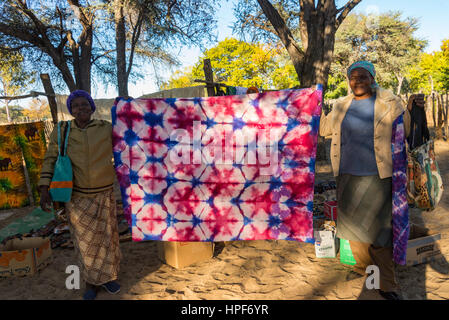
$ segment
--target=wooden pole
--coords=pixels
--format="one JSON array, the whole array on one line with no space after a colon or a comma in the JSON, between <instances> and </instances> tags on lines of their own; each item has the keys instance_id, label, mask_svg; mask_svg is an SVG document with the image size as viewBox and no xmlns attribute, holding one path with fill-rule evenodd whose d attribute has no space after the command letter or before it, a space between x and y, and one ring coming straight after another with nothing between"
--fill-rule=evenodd
<instances>
[{"instance_id":1,"label":"wooden pole","mask_svg":"<svg viewBox=\"0 0 449 320\"><path fill-rule=\"evenodd\" d=\"M8 123L11 123L11 119L9 109L9 102L11 102L7 100L5 103L5 106L7 115L7 119Z\"/></svg>"},{"instance_id":2,"label":"wooden pole","mask_svg":"<svg viewBox=\"0 0 449 320\"><path fill-rule=\"evenodd\" d=\"M214 85L213 85L209 83L213 83L213 73L211 65L210 59L205 59L204 61L204 65L203 67L205 76L207 91L209 97L214 96L215 96L215 90Z\"/></svg>"},{"instance_id":3,"label":"wooden pole","mask_svg":"<svg viewBox=\"0 0 449 320\"><path fill-rule=\"evenodd\" d=\"M434 92L432 92L432 113L434 126L435 130L437 128L436 117L435 98L434 93Z\"/></svg>"},{"instance_id":4,"label":"wooden pole","mask_svg":"<svg viewBox=\"0 0 449 320\"><path fill-rule=\"evenodd\" d=\"M28 194L29 201L31 206L33 206L35 205L30 180L28 173L28 169L26 165L25 159L23 153L23 151L21 151L22 164L22 168L23 168L26 186Z\"/></svg>"},{"instance_id":5,"label":"wooden pole","mask_svg":"<svg viewBox=\"0 0 449 320\"><path fill-rule=\"evenodd\" d=\"M40 74L40 77L44 87L45 93L46 93L50 108L53 121L54 124L57 124L58 120L57 107L57 105L55 97L55 93L52 86L50 78L48 74Z\"/></svg>"},{"instance_id":6,"label":"wooden pole","mask_svg":"<svg viewBox=\"0 0 449 320\"><path fill-rule=\"evenodd\" d=\"M448 130L449 122L449 107L448 92L446 92L446 96L445 115L445 134L446 140L449 139L449 134Z\"/></svg>"},{"instance_id":7,"label":"wooden pole","mask_svg":"<svg viewBox=\"0 0 449 320\"><path fill-rule=\"evenodd\" d=\"M441 139L442 137L443 123L443 112L442 95L441 95L437 93L436 101L437 103L437 117L438 119L437 124L438 122L437 135L438 139Z\"/></svg>"}]
</instances>

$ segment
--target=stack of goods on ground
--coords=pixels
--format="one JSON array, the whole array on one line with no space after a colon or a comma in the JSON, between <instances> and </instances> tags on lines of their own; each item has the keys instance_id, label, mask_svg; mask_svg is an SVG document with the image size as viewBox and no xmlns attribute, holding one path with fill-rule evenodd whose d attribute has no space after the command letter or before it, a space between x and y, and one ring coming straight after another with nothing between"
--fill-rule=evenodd
<instances>
[{"instance_id":1,"label":"stack of goods on ground","mask_svg":"<svg viewBox=\"0 0 449 320\"><path fill-rule=\"evenodd\" d=\"M313 212L313 219L321 219L325 218L325 202L336 202L337 198L336 197L336 181L319 181L315 183L314 189Z\"/></svg>"},{"instance_id":2,"label":"stack of goods on ground","mask_svg":"<svg viewBox=\"0 0 449 320\"><path fill-rule=\"evenodd\" d=\"M315 252L317 258L336 258L339 248L339 243L336 237L336 225L335 221L328 221L320 219L316 219L314 222Z\"/></svg>"},{"instance_id":3,"label":"stack of goods on ground","mask_svg":"<svg viewBox=\"0 0 449 320\"><path fill-rule=\"evenodd\" d=\"M332 206L336 206L336 182L331 180L325 181L316 181L314 188L313 213L314 227L315 248L316 258L336 258L339 248L339 244L336 237L336 215L331 214L333 213Z\"/></svg>"},{"instance_id":4,"label":"stack of goods on ground","mask_svg":"<svg viewBox=\"0 0 449 320\"><path fill-rule=\"evenodd\" d=\"M5 244L8 240L35 237L46 237L50 238L51 246L52 249L61 248L73 248L67 217L63 208L49 213L44 211L38 207L26 216L16 220L4 228L0 230L0 244ZM131 232L124 216L121 214L117 216L119 236L120 235L120 242L131 240ZM121 204L117 203L118 212L124 212L121 210Z\"/></svg>"}]
</instances>

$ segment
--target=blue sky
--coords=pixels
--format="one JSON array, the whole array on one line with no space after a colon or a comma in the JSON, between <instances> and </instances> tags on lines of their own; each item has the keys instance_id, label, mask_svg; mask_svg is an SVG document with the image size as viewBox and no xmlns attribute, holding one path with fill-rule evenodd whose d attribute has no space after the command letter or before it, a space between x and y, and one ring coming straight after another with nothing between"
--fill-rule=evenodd
<instances>
[{"instance_id":1,"label":"blue sky","mask_svg":"<svg viewBox=\"0 0 449 320\"><path fill-rule=\"evenodd\" d=\"M403 11L403 17L414 17L419 19L419 29L416 34L420 38L427 40L429 42L425 51L429 53L433 51L439 50L442 40L449 38L449 0L363 0L352 12L368 14L371 13L383 13L389 11ZM218 22L218 41L233 36L232 31L232 25L234 20L232 7L235 0L231 0L223 3L221 9L217 12ZM158 91L157 87L153 80L153 76L149 75L146 79L135 84L130 84L129 89L130 95L136 97L146 93ZM183 48L179 51L182 65L179 69L192 65L196 62L202 52L197 48ZM109 97L116 94L114 89L107 92L101 92L101 88L96 94L99 97ZM345 3L348 0L338 0L337 7ZM167 75L176 70L167 70ZM208 48L213 46L217 43L211 43Z\"/></svg>"},{"instance_id":2,"label":"blue sky","mask_svg":"<svg viewBox=\"0 0 449 320\"><path fill-rule=\"evenodd\" d=\"M449 0L363 0L354 10L354 12L361 13L368 13L378 9L379 14L389 11L403 11L403 17L414 17L419 19L419 30L415 33L419 37L429 41L429 44L425 51L429 53L431 52L440 50L442 40L449 38ZM336 3L342 3L345 2L341 0Z\"/></svg>"},{"instance_id":3,"label":"blue sky","mask_svg":"<svg viewBox=\"0 0 449 320\"><path fill-rule=\"evenodd\" d=\"M428 40L429 44L425 51L430 52L439 50L442 40L449 38L449 0L363 0L352 12L368 14L372 12L383 13L391 10L396 11L398 10L403 12L403 17L415 17L419 19L420 30L415 34L421 38ZM219 41L232 36L232 24L234 20L233 13L233 3L237 0L229 0L227 1L222 1L222 6L217 13L218 22L217 35ZM129 84L129 94L134 97L158 91L150 66L149 73L144 79L135 84ZM182 69L187 66L194 64L202 52L197 48L188 48L184 47L175 51L179 56L182 66L175 69L166 71L167 78L173 72L177 69ZM115 88L110 87L106 90L101 84L98 89L93 91L94 98L114 98L117 94ZM337 8L348 1L346 0L337 0ZM211 43L208 48L213 47L217 43Z\"/></svg>"}]
</instances>

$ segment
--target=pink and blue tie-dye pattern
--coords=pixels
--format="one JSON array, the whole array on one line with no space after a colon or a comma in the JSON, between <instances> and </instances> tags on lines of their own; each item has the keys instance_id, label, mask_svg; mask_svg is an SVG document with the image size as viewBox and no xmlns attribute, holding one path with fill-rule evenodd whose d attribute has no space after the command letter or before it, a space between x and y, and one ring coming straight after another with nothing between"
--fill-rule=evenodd
<instances>
[{"instance_id":1,"label":"pink and blue tie-dye pattern","mask_svg":"<svg viewBox=\"0 0 449 320\"><path fill-rule=\"evenodd\" d=\"M403 120L403 115L401 115L393 122L392 139L392 155L393 165L392 188L393 196L392 194L393 206L392 218L393 234L393 258L396 263L403 265L406 263L406 257L407 245L409 234L409 228L408 205L406 195L406 191L407 177L406 173L407 163L407 159L405 141L405 132Z\"/></svg>"},{"instance_id":2,"label":"pink and blue tie-dye pattern","mask_svg":"<svg viewBox=\"0 0 449 320\"><path fill-rule=\"evenodd\" d=\"M322 96L321 89L303 89L299 90L287 90L246 95L199 98L117 100L112 110L114 155L116 171L121 190L125 213L131 226L134 241L151 240L176 241L214 241L280 239L313 242L312 218L316 147ZM256 163L247 163L235 158L230 162L221 163L202 161L198 163L193 160L195 151L200 148L203 152L209 148L223 145L231 140L231 152L235 156L237 148L244 151L246 157L252 152ZM276 165L269 175L260 172L269 165L261 161L258 151L260 141L279 153L271 153L268 157L276 156ZM174 148L188 147L189 163L175 163L169 154ZM170 137L177 129L183 129L186 140L174 141ZM243 144L232 138L239 132L246 138ZM268 129L278 137L276 141L269 140Z\"/></svg>"}]
</instances>

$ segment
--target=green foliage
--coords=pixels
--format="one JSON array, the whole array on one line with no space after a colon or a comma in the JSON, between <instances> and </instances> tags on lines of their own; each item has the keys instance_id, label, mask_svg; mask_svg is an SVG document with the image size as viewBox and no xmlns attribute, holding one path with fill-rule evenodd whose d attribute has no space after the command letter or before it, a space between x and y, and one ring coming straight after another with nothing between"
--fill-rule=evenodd
<instances>
[{"instance_id":1,"label":"green foliage","mask_svg":"<svg viewBox=\"0 0 449 320\"><path fill-rule=\"evenodd\" d=\"M41 128L40 133L39 135L45 149L47 149L47 143L45 137L45 132L43 128L42 130Z\"/></svg>"},{"instance_id":2,"label":"green foliage","mask_svg":"<svg viewBox=\"0 0 449 320\"><path fill-rule=\"evenodd\" d=\"M7 138L3 136L0 136L0 149L1 151L4 147L6 143ZM0 161L1 160L4 158L0 157Z\"/></svg>"},{"instance_id":3,"label":"green foliage","mask_svg":"<svg viewBox=\"0 0 449 320\"><path fill-rule=\"evenodd\" d=\"M332 75L330 75L328 81L328 89L325 94L325 100L334 99L336 99L342 96L346 96L348 94L347 90L348 88L346 79L341 76L342 75L335 77Z\"/></svg>"},{"instance_id":4,"label":"green foliage","mask_svg":"<svg viewBox=\"0 0 449 320\"><path fill-rule=\"evenodd\" d=\"M21 203L20 206L21 207L25 207L29 205L30 205L30 201L29 198L24 198Z\"/></svg>"},{"instance_id":5,"label":"green foliage","mask_svg":"<svg viewBox=\"0 0 449 320\"><path fill-rule=\"evenodd\" d=\"M293 65L287 55L283 54L276 58L280 63L271 74L271 78L273 85L274 89L286 89L301 86L296 72Z\"/></svg>"},{"instance_id":6,"label":"green foliage","mask_svg":"<svg viewBox=\"0 0 449 320\"><path fill-rule=\"evenodd\" d=\"M10 106L12 105L8 106L10 115L11 121L18 121L23 119L24 117L24 112L23 114L24 109L22 107L14 105ZM8 122L6 110L6 107L0 107L0 124L2 123L6 123Z\"/></svg>"},{"instance_id":7,"label":"green foliage","mask_svg":"<svg viewBox=\"0 0 449 320\"><path fill-rule=\"evenodd\" d=\"M16 135L14 138L15 143L22 148L23 151L27 146L25 145L27 144L26 142L26 138L24 136L20 135Z\"/></svg>"},{"instance_id":8,"label":"green foliage","mask_svg":"<svg viewBox=\"0 0 449 320\"><path fill-rule=\"evenodd\" d=\"M0 210L11 209L11 205L8 203L3 204L5 205L0 206Z\"/></svg>"},{"instance_id":9,"label":"green foliage","mask_svg":"<svg viewBox=\"0 0 449 320\"><path fill-rule=\"evenodd\" d=\"M166 89L177 88L195 85L194 79L204 79L203 63L204 59L210 59L215 78L214 81L224 83L230 86L234 86L249 87L254 86L267 89L286 89L300 84L293 66L288 58L280 54L280 50L272 48L256 43L249 43L232 38L228 38L218 43L214 48L206 50L194 66L174 73L169 80L162 85L161 89Z\"/></svg>"},{"instance_id":10,"label":"green foliage","mask_svg":"<svg viewBox=\"0 0 449 320\"><path fill-rule=\"evenodd\" d=\"M449 39L446 39L442 41L441 49L444 55L449 58Z\"/></svg>"},{"instance_id":11,"label":"green foliage","mask_svg":"<svg viewBox=\"0 0 449 320\"><path fill-rule=\"evenodd\" d=\"M29 171L30 170L36 169L36 165L31 153L29 149L28 143L25 137L21 135L16 135L14 138L15 143L21 148L22 152L26 165Z\"/></svg>"},{"instance_id":12,"label":"green foliage","mask_svg":"<svg viewBox=\"0 0 449 320\"><path fill-rule=\"evenodd\" d=\"M51 114L48 104L44 104L41 106L37 106L32 103L29 108L24 108L20 106L14 105L9 105L9 110L11 122L24 122L28 120L34 121L44 119L51 119ZM8 123L6 109L5 107L0 107L0 123Z\"/></svg>"},{"instance_id":13,"label":"green foliage","mask_svg":"<svg viewBox=\"0 0 449 320\"><path fill-rule=\"evenodd\" d=\"M23 55L19 52L15 51L10 51L6 49L0 50L0 82L1 86L0 91L2 95L11 96L19 95L25 91L28 86L34 82L35 73L25 70L24 65L24 59Z\"/></svg>"},{"instance_id":14,"label":"green foliage","mask_svg":"<svg viewBox=\"0 0 449 320\"><path fill-rule=\"evenodd\" d=\"M166 90L176 88L181 88L199 85L199 84L194 82L194 78L192 72L192 67L188 67L183 70L185 71L178 70L173 73L167 82L162 82L161 88L162 90ZM203 77L200 78L204 78L204 75Z\"/></svg>"},{"instance_id":15,"label":"green foliage","mask_svg":"<svg viewBox=\"0 0 449 320\"><path fill-rule=\"evenodd\" d=\"M333 63L331 67L331 75L342 82L346 82L346 69L354 62L360 60L369 60L376 66L376 80L383 87L398 91L398 85L406 79L408 68L415 65L419 62L419 56L427 42L418 38L414 35L418 28L418 20L413 18L402 18L401 12L389 12L374 16L366 16L362 14L352 14L347 17L337 32ZM330 93L331 96L337 96L342 93L343 85L334 85L336 91L340 89L340 93Z\"/></svg>"},{"instance_id":16,"label":"green foliage","mask_svg":"<svg viewBox=\"0 0 449 320\"><path fill-rule=\"evenodd\" d=\"M7 192L12 190L13 188L13 186L11 182L8 178L1 178L0 181L0 191L3 192Z\"/></svg>"},{"instance_id":17,"label":"green foliage","mask_svg":"<svg viewBox=\"0 0 449 320\"><path fill-rule=\"evenodd\" d=\"M0 7L0 47L8 46L15 49L21 49L31 68L50 74L55 89L66 90L84 89L88 91L99 82L106 84L117 83L116 77L119 72L127 86L128 79L135 80L148 73L148 65L159 66L176 62L176 58L169 51L184 44L200 45L215 37L213 31L216 26L215 14L217 0L179 0L175 1L155 0L150 1L136 0L79 0L75 1L57 0L2 0ZM94 75L97 81L91 81Z\"/></svg>"},{"instance_id":18,"label":"green foliage","mask_svg":"<svg viewBox=\"0 0 449 320\"><path fill-rule=\"evenodd\" d=\"M6 48L0 48L0 95L9 96L17 96L24 92L34 81L34 73L26 70L23 63L24 59L22 55L19 51L11 51ZM10 111L10 118L9 120L6 112L9 108L9 100L2 100L5 105L5 118L8 123L12 118Z\"/></svg>"},{"instance_id":19,"label":"green foliage","mask_svg":"<svg viewBox=\"0 0 449 320\"><path fill-rule=\"evenodd\" d=\"M432 89L437 92L447 92L449 89L449 40L444 40L441 47L441 51L437 51L430 54L424 53L420 56L420 60L418 64L409 69L410 86L413 91L422 91L423 93L430 94Z\"/></svg>"}]
</instances>

